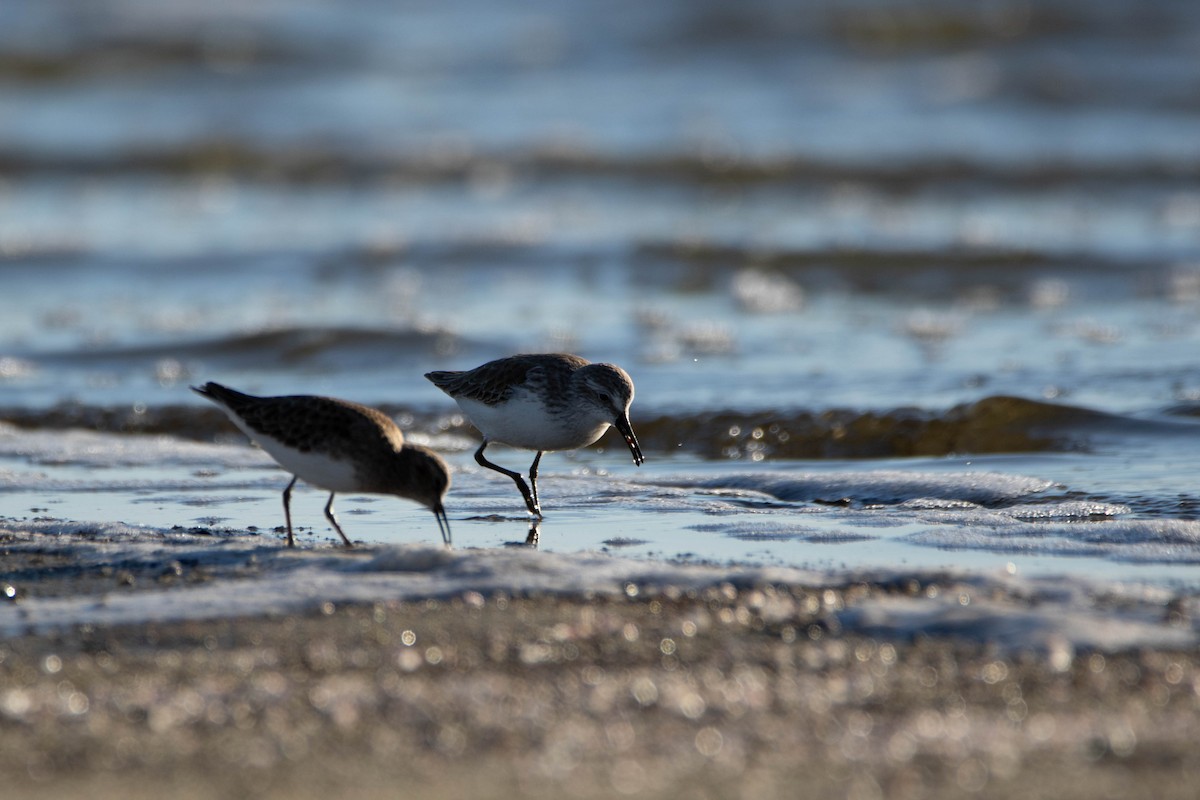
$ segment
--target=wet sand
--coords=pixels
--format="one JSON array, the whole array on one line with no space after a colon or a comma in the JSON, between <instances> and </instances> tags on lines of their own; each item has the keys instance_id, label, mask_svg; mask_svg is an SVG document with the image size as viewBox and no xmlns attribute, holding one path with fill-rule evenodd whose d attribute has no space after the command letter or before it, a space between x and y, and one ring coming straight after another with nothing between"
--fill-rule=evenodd
<instances>
[{"instance_id":1,"label":"wet sand","mask_svg":"<svg viewBox=\"0 0 1200 800\"><path fill-rule=\"evenodd\" d=\"M729 585L690 596L577 599L466 595L448 599L323 608L308 615L92 629L9 639L0 645L0 768L9 798L430 797L962 797L1192 797L1200 780L1194 733L1200 720L1200 653L1147 650L1114 653L1000 654L987 646L939 638L892 642L842 634L802 587L735 591ZM859 586L845 589L837 604L891 588Z\"/></svg>"}]
</instances>

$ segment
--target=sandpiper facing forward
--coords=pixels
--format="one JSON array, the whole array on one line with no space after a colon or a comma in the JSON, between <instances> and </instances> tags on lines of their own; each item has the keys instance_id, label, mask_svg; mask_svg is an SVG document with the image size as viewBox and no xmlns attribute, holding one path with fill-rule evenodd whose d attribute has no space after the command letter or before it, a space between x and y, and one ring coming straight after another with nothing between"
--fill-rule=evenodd
<instances>
[{"instance_id":1,"label":"sandpiper facing forward","mask_svg":"<svg viewBox=\"0 0 1200 800\"><path fill-rule=\"evenodd\" d=\"M324 513L348 548L353 546L332 513L335 493L391 494L413 500L433 510L444 542L450 543L450 529L443 502L451 481L445 462L429 448L404 443L402 431L387 415L378 410L339 399L306 395L270 397L251 396L212 382L191 389L221 407L233 422L294 477L283 492L288 547L295 547L290 514L290 493L298 478L331 493Z\"/></svg>"},{"instance_id":2,"label":"sandpiper facing forward","mask_svg":"<svg viewBox=\"0 0 1200 800\"><path fill-rule=\"evenodd\" d=\"M544 452L575 449L595 443L612 425L622 435L633 456L634 463L639 466L645 461L627 414L634 395L633 382L625 371L612 364L594 364L570 354L518 355L499 359L466 371L434 371L424 376L453 398L483 436L483 442L474 455L478 464L505 474L516 483L531 514L542 517L536 483L539 463ZM537 452L529 472L529 486L520 474L487 461L483 452L491 441Z\"/></svg>"}]
</instances>

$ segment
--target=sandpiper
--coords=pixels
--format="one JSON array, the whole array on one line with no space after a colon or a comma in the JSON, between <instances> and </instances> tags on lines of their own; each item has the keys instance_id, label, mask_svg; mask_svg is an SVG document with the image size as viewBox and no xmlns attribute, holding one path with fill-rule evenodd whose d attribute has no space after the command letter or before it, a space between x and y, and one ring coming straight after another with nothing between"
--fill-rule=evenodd
<instances>
[{"instance_id":1,"label":"sandpiper","mask_svg":"<svg viewBox=\"0 0 1200 800\"><path fill-rule=\"evenodd\" d=\"M595 443L611 425L623 436L637 466L645 461L627 415L634 396L634 385L627 372L612 364L595 364L571 354L523 354L496 360L467 371L434 371L424 376L453 398L484 438L474 457L479 464L509 476L517 485L531 514L542 518L536 483L539 463L544 452L574 449ZM537 452L529 472L530 489L520 474L486 460L483 452L492 441Z\"/></svg>"},{"instance_id":2,"label":"sandpiper","mask_svg":"<svg viewBox=\"0 0 1200 800\"><path fill-rule=\"evenodd\" d=\"M210 381L201 387L191 387L195 392L217 404L243 432L294 477L283 492L288 547L295 547L290 514L290 494L298 478L331 493L324 513L349 549L352 545L333 515L333 501L336 493L392 494L416 501L433 510L444 542L450 544L450 528L442 502L450 484L449 472L443 459L428 448L404 443L403 432L386 414L376 409L338 399L310 395L263 397L248 395Z\"/></svg>"}]
</instances>

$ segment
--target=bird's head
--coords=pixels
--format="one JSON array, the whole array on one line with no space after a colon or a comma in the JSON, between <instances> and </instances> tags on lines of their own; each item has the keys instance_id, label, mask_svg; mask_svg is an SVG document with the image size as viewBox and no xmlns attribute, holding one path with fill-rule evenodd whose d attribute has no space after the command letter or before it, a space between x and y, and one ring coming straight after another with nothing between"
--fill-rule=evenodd
<instances>
[{"instance_id":1,"label":"bird's head","mask_svg":"<svg viewBox=\"0 0 1200 800\"><path fill-rule=\"evenodd\" d=\"M585 394L604 414L623 437L632 454L635 464L639 466L643 463L644 458L628 417L629 409L634 397L634 387L632 379L625 371L616 365L601 363L587 365L579 369L577 375L586 390Z\"/></svg>"},{"instance_id":2,"label":"bird's head","mask_svg":"<svg viewBox=\"0 0 1200 800\"><path fill-rule=\"evenodd\" d=\"M448 465L438 454L428 448L417 445L405 444L399 452L399 469L401 474L397 475L396 487L392 493L420 503L431 510L436 517L444 542L450 544L450 527L444 507L444 499L450 487L451 481Z\"/></svg>"}]
</instances>

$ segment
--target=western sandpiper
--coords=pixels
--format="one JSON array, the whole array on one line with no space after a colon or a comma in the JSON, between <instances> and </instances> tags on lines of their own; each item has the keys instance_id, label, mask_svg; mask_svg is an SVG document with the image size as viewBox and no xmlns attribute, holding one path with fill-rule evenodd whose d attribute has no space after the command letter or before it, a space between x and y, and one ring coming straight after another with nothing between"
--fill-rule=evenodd
<instances>
[{"instance_id":1,"label":"western sandpiper","mask_svg":"<svg viewBox=\"0 0 1200 800\"><path fill-rule=\"evenodd\" d=\"M332 513L335 493L391 494L413 500L433 510L445 544L450 542L450 528L442 502L451 482L447 467L442 458L428 448L405 443L402 431L388 416L379 410L339 399L307 395L268 397L251 396L212 382L191 389L222 408L234 424L293 476L283 493L288 547L295 547L290 514L290 494L298 478L331 493L324 513L348 548L353 546Z\"/></svg>"},{"instance_id":2,"label":"western sandpiper","mask_svg":"<svg viewBox=\"0 0 1200 800\"><path fill-rule=\"evenodd\" d=\"M518 355L495 360L468 371L434 371L424 376L453 398L483 436L483 442L474 455L478 464L505 474L516 483L531 514L542 517L536 483L540 459L544 452L574 449L592 444L612 425L622 435L638 467L645 461L627 416L634 394L634 385L626 371L612 364L593 364L580 357L567 354ZM529 487L519 473L496 465L484 457L485 448L493 441L537 452L529 472Z\"/></svg>"}]
</instances>

